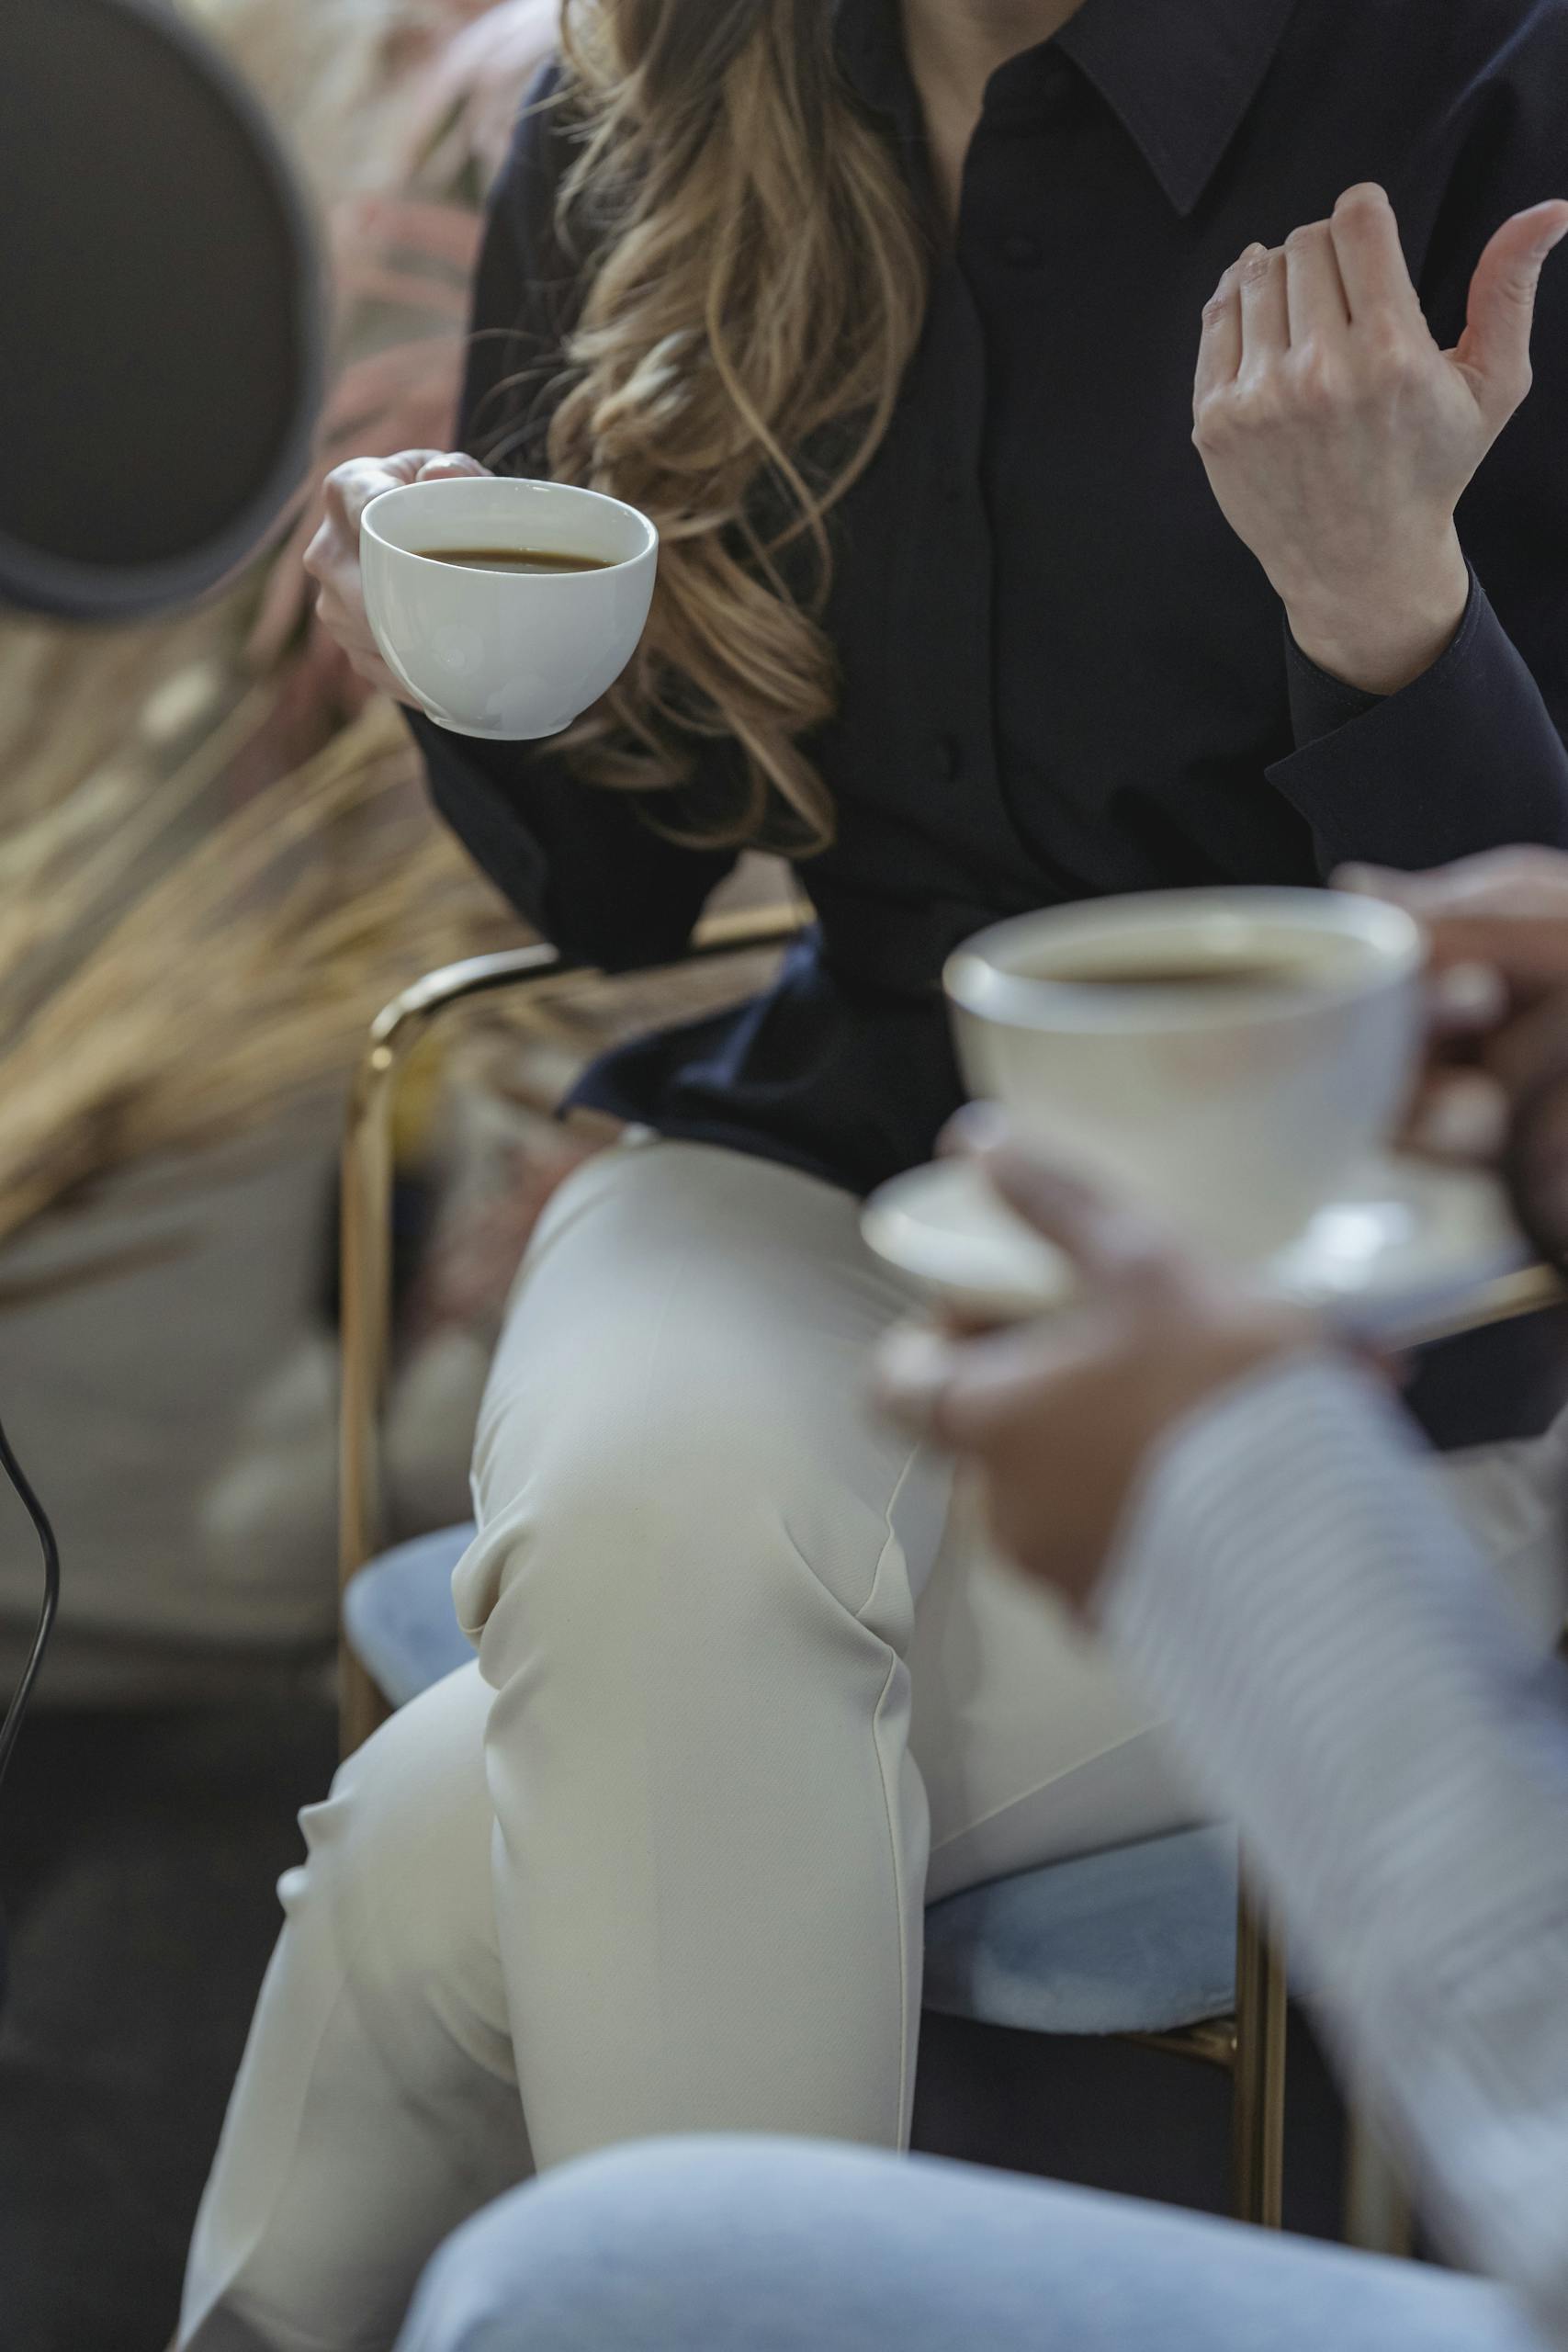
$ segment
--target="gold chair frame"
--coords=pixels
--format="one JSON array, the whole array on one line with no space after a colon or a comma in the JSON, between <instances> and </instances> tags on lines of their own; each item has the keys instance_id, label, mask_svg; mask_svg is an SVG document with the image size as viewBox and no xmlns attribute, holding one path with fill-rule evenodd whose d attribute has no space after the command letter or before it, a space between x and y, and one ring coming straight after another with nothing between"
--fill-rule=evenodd
<instances>
[{"instance_id":1,"label":"gold chair frame","mask_svg":"<svg viewBox=\"0 0 1568 2352\"><path fill-rule=\"evenodd\" d=\"M343 1586L385 1545L386 1505L381 1425L389 1367L393 1125L400 1079L412 1053L440 1020L462 1004L506 991L528 1012L544 1009L599 977L540 944L465 961L429 974L398 996L378 1017L351 1091L343 1169L340 1578ZM1232 2082L1231 2203L1237 2218L1276 2229L1281 2225L1287 1992L1284 1962L1278 1941L1268 1937L1244 1890L1238 1917L1234 2014L1171 2033L1126 2036L1126 2040L1224 2071ZM1396 2251L1409 2232L1401 2202L1360 2132L1354 2130L1349 2236L1353 2242ZM787 944L802 925L794 909L716 914L700 925L684 962L715 961ZM1458 1314L1433 1317L1423 1342L1537 1311L1563 1296L1554 1275L1535 1268L1504 1279ZM391 1711L346 1640L340 1645L340 1724L343 1752L355 1749Z\"/></svg>"}]
</instances>

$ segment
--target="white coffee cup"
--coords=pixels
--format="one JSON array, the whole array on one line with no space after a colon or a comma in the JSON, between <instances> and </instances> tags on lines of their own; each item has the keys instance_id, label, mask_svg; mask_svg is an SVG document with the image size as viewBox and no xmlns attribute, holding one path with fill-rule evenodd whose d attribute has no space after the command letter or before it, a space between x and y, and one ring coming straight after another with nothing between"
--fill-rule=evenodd
<instances>
[{"instance_id":1,"label":"white coffee cup","mask_svg":"<svg viewBox=\"0 0 1568 2352\"><path fill-rule=\"evenodd\" d=\"M362 520L361 558L367 616L385 662L412 700L443 728L490 740L532 740L558 733L598 700L627 666L646 626L655 582L660 537L649 519L622 502L576 487L519 479L469 477L397 487L369 502ZM603 568L554 574L479 570L433 560L431 550L493 546L595 558Z\"/></svg>"},{"instance_id":2,"label":"white coffee cup","mask_svg":"<svg viewBox=\"0 0 1568 2352\"><path fill-rule=\"evenodd\" d=\"M1291 1241L1393 1131L1411 1087L1422 1039L1421 933L1406 913L1377 901L1333 892L1237 888L1110 899L1025 917L990 928L953 955L944 972L965 1080L974 1092L1005 1103L1023 1133L1058 1159L1170 1218L1196 1241L1232 1261L1253 1261ZM1215 974L1214 985L1160 982L1160 972Z\"/></svg>"}]
</instances>

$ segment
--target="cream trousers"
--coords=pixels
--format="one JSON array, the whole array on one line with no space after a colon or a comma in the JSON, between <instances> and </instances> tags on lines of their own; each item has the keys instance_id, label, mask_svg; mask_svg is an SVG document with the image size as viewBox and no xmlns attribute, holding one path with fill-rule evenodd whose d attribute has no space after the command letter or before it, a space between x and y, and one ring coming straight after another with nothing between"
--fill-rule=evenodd
<instances>
[{"instance_id":1,"label":"cream trousers","mask_svg":"<svg viewBox=\"0 0 1568 2352\"><path fill-rule=\"evenodd\" d=\"M339 1772L328 1799L303 1816L310 1858L282 1881L285 1917L195 2236L179 2341L202 2352L334 2352L390 2345L425 2258L457 2222L530 2171L616 2142L672 2132L786 2132L897 2146L907 2134L919 2007L923 1903L994 1875L1185 1824L1192 1809L1144 1712L1058 1615L986 1557L943 1464L881 1423L865 1401L869 1351L908 1298L862 1247L852 1199L789 1169L709 1148L653 1140L626 1144L581 1170L550 1205L519 1282L480 1418L473 1478L479 1532L454 1586L479 1660L408 1706Z\"/></svg>"}]
</instances>

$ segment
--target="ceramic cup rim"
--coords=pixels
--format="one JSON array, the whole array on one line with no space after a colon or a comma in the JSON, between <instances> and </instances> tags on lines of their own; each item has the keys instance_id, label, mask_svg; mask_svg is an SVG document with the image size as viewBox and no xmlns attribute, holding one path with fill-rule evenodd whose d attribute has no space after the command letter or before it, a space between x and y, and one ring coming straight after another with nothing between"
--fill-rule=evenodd
<instances>
[{"instance_id":1,"label":"ceramic cup rim","mask_svg":"<svg viewBox=\"0 0 1568 2352\"><path fill-rule=\"evenodd\" d=\"M362 511L361 528L380 548L411 563L450 575L455 569L436 556L403 547L375 526L377 511L389 503L405 501L412 492L520 488L552 492L573 502L582 502L616 512L639 526L643 543L626 555L597 563L592 571L574 572L530 573L470 566L462 568L475 578L515 582L546 582L552 591L564 587L574 591L620 571L644 562L659 551L660 533L650 518L637 508L610 495L576 485L558 483L536 478L503 476L457 476L445 481L396 484L377 494Z\"/></svg>"},{"instance_id":2,"label":"ceramic cup rim","mask_svg":"<svg viewBox=\"0 0 1568 2352\"><path fill-rule=\"evenodd\" d=\"M1410 981L1425 962L1425 938L1415 918L1386 901L1323 889L1214 888L1135 894L1023 915L988 927L952 953L942 969L944 993L960 1012L987 1025L1044 1036L1076 1034L1110 1037L1236 1030L1312 1016L1327 1008L1372 998ZM1259 923L1288 919L1298 936L1315 931L1321 937L1352 940L1372 951L1371 957L1304 986L1292 979L1248 984L1226 995L1199 1000L1160 983L1120 982L1112 991L1089 978L1059 979L1016 971L1004 960L1055 915L1062 917L1062 933L1079 932L1085 945L1115 937L1123 926L1134 936L1147 915L1179 919L1198 914L1233 914Z\"/></svg>"}]
</instances>

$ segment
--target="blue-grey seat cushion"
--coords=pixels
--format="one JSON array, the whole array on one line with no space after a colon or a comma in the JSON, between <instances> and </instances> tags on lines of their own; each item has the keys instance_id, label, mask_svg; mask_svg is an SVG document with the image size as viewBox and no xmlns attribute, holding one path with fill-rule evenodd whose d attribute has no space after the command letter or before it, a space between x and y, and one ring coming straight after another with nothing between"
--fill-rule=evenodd
<instances>
[{"instance_id":1,"label":"blue-grey seat cushion","mask_svg":"<svg viewBox=\"0 0 1568 2352\"><path fill-rule=\"evenodd\" d=\"M344 1596L344 1628L350 1645L393 1706L401 1706L463 1664L471 1664L477 1653L457 1622L451 1590L452 1574L476 1531L468 1523L421 1536L384 1554L351 1578Z\"/></svg>"},{"instance_id":2,"label":"blue-grey seat cushion","mask_svg":"<svg viewBox=\"0 0 1568 2352\"><path fill-rule=\"evenodd\" d=\"M947 2014L1060 2035L1167 2031L1229 2012L1234 2003L1237 1897L1236 1840L1233 1830L1213 1825L1190 1829L992 1881L932 1905L926 1912L925 2007Z\"/></svg>"},{"instance_id":3,"label":"blue-grey seat cushion","mask_svg":"<svg viewBox=\"0 0 1568 2352\"><path fill-rule=\"evenodd\" d=\"M925 2005L937 2012L1060 2035L1167 2030L1225 2013L1233 2006L1237 1870L1235 1833L1211 1826L1021 1872L945 1899L927 1912ZM389 1699L399 1706L475 1656L454 1614L449 1580L474 1531L464 1525L424 1536L387 1553L350 1581L344 1605L348 1641Z\"/></svg>"}]
</instances>

